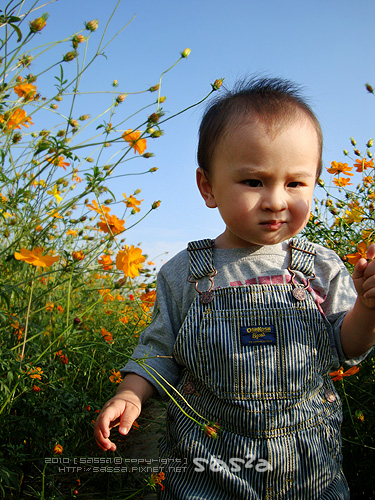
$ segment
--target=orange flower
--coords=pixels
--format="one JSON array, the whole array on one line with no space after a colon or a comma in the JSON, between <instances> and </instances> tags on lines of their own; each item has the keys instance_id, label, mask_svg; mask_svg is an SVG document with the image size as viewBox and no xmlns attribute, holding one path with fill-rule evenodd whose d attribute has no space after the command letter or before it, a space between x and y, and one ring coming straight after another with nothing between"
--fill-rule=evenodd
<instances>
[{"instance_id":1,"label":"orange flower","mask_svg":"<svg viewBox=\"0 0 375 500\"><path fill-rule=\"evenodd\" d=\"M340 187L344 187L348 185L352 185L351 181L350 183L350 178L334 178L333 181L336 186Z\"/></svg>"},{"instance_id":2,"label":"orange flower","mask_svg":"<svg viewBox=\"0 0 375 500\"><path fill-rule=\"evenodd\" d=\"M132 425L132 428L136 430L139 430L140 426L136 420L135 420Z\"/></svg>"},{"instance_id":3,"label":"orange flower","mask_svg":"<svg viewBox=\"0 0 375 500\"><path fill-rule=\"evenodd\" d=\"M33 391L36 392L40 392L41 390L39 386L35 385L33 385L32 388Z\"/></svg>"},{"instance_id":4,"label":"orange flower","mask_svg":"<svg viewBox=\"0 0 375 500\"><path fill-rule=\"evenodd\" d=\"M50 302L49 301L46 305L46 310L49 311L53 311L54 307L54 303Z\"/></svg>"},{"instance_id":5,"label":"orange flower","mask_svg":"<svg viewBox=\"0 0 375 500\"><path fill-rule=\"evenodd\" d=\"M63 450L63 449L62 445L58 444L56 445L55 445L53 449L53 453L56 455L58 455L62 454Z\"/></svg>"},{"instance_id":6,"label":"orange flower","mask_svg":"<svg viewBox=\"0 0 375 500\"><path fill-rule=\"evenodd\" d=\"M156 290L152 290L150 291L145 293L140 296L140 299L142 303L141 305L143 310L147 311L152 307L154 306L156 295Z\"/></svg>"},{"instance_id":7,"label":"orange flower","mask_svg":"<svg viewBox=\"0 0 375 500\"><path fill-rule=\"evenodd\" d=\"M364 212L357 201L356 200L351 202L348 205L348 210L345 211L345 215L344 220L347 223L360 222L364 217Z\"/></svg>"},{"instance_id":8,"label":"orange flower","mask_svg":"<svg viewBox=\"0 0 375 500\"><path fill-rule=\"evenodd\" d=\"M78 232L77 230L68 230L66 234L67 235L77 236Z\"/></svg>"},{"instance_id":9,"label":"orange flower","mask_svg":"<svg viewBox=\"0 0 375 500\"><path fill-rule=\"evenodd\" d=\"M343 380L341 379L346 376L350 376L355 374L359 372L359 370L358 366L353 366L353 367L344 372L343 367L340 367L340 369L329 374L332 378L333 381Z\"/></svg>"},{"instance_id":10,"label":"orange flower","mask_svg":"<svg viewBox=\"0 0 375 500\"><path fill-rule=\"evenodd\" d=\"M34 97L36 93L36 86L35 86L30 83L21 83L21 84L14 87L14 90L16 94L20 97L24 98L25 101L33 100Z\"/></svg>"},{"instance_id":11,"label":"orange flower","mask_svg":"<svg viewBox=\"0 0 375 500\"><path fill-rule=\"evenodd\" d=\"M59 313L63 312L63 307L60 305L58 305L57 308L57 312Z\"/></svg>"},{"instance_id":12,"label":"orange flower","mask_svg":"<svg viewBox=\"0 0 375 500\"><path fill-rule=\"evenodd\" d=\"M113 267L113 262L110 255L102 255L98 260L99 264L102 266L103 270L111 270Z\"/></svg>"},{"instance_id":13,"label":"orange flower","mask_svg":"<svg viewBox=\"0 0 375 500\"><path fill-rule=\"evenodd\" d=\"M132 244L131 247L125 245L125 250L119 252L116 258L116 265L117 269L122 270L127 277L133 278L139 275L139 270L146 258L142 255L142 251L139 247L135 248Z\"/></svg>"},{"instance_id":14,"label":"orange flower","mask_svg":"<svg viewBox=\"0 0 375 500\"><path fill-rule=\"evenodd\" d=\"M18 321L13 322L15 323L11 323L11 325L14 329L14 333L16 337L17 336L18 341L20 340L24 331L24 328L20 327L20 325Z\"/></svg>"},{"instance_id":15,"label":"orange flower","mask_svg":"<svg viewBox=\"0 0 375 500\"><path fill-rule=\"evenodd\" d=\"M111 372L112 374L109 378L112 383L121 383L122 379L121 375L119 371L116 372L115 369L112 369Z\"/></svg>"},{"instance_id":16,"label":"orange flower","mask_svg":"<svg viewBox=\"0 0 375 500\"><path fill-rule=\"evenodd\" d=\"M138 200L132 195L129 196L131 197L126 197L126 195L127 194L123 193L124 198L125 198L124 202L128 208L132 208L134 211L138 213L140 210L140 208L138 208L138 204L139 206L143 200Z\"/></svg>"},{"instance_id":17,"label":"orange flower","mask_svg":"<svg viewBox=\"0 0 375 500\"><path fill-rule=\"evenodd\" d=\"M38 367L34 368L36 369L32 368L26 373L31 377L29 378L37 379L41 380L41 374L43 374L43 372L40 367Z\"/></svg>"},{"instance_id":18,"label":"orange flower","mask_svg":"<svg viewBox=\"0 0 375 500\"><path fill-rule=\"evenodd\" d=\"M61 156L57 157L46 157L46 160L50 163L56 166L58 166L64 168L65 171L67 169L65 168L71 164L69 163L64 161L64 156Z\"/></svg>"},{"instance_id":19,"label":"orange flower","mask_svg":"<svg viewBox=\"0 0 375 500\"><path fill-rule=\"evenodd\" d=\"M121 220L119 219L114 215L106 215L106 218L100 217L101 222L98 223L98 227L104 232L107 233L118 234L126 230L124 226L125 220Z\"/></svg>"},{"instance_id":20,"label":"orange flower","mask_svg":"<svg viewBox=\"0 0 375 500\"><path fill-rule=\"evenodd\" d=\"M42 255L43 249L38 247L36 247L31 251L21 247L20 252L15 252L14 256L17 260L21 260L33 265L33 266L50 267L59 260L59 256L46 255Z\"/></svg>"},{"instance_id":21,"label":"orange flower","mask_svg":"<svg viewBox=\"0 0 375 500\"><path fill-rule=\"evenodd\" d=\"M135 153L137 152L141 155L143 154L146 149L147 145L147 143L146 139L140 139L141 133L139 130L134 131L131 129L127 129L122 136L125 141L129 143L131 147L133 147Z\"/></svg>"},{"instance_id":22,"label":"orange flower","mask_svg":"<svg viewBox=\"0 0 375 500\"><path fill-rule=\"evenodd\" d=\"M95 211L101 215L106 215L111 210L110 208L103 205L100 205L100 208L96 200L93 200L91 205L87 203L86 205L90 210L94 210Z\"/></svg>"},{"instance_id":23,"label":"orange flower","mask_svg":"<svg viewBox=\"0 0 375 500\"><path fill-rule=\"evenodd\" d=\"M162 482L165 478L165 476L163 472L159 472L158 474L152 473L150 479L149 478L148 484L151 488L155 490L156 489L156 485L159 485L161 488L161 492L164 488L164 484L163 486Z\"/></svg>"},{"instance_id":24,"label":"orange flower","mask_svg":"<svg viewBox=\"0 0 375 500\"><path fill-rule=\"evenodd\" d=\"M85 257L84 253L81 251L75 251L73 252L72 253L72 257L74 261L80 261L84 259Z\"/></svg>"},{"instance_id":25,"label":"orange flower","mask_svg":"<svg viewBox=\"0 0 375 500\"><path fill-rule=\"evenodd\" d=\"M373 181L373 177L371 176L367 176L363 178L363 183L366 185L364 186L369 186Z\"/></svg>"},{"instance_id":26,"label":"orange flower","mask_svg":"<svg viewBox=\"0 0 375 500\"><path fill-rule=\"evenodd\" d=\"M361 258L367 259L367 244L363 241L361 241L357 247L357 252L350 254L346 255L347 260L350 264L355 265L358 263Z\"/></svg>"},{"instance_id":27,"label":"orange flower","mask_svg":"<svg viewBox=\"0 0 375 500\"><path fill-rule=\"evenodd\" d=\"M218 438L218 431L220 430L220 426L219 424L215 422L215 423L210 422L209 424L203 424L202 427L203 432L209 437L216 439Z\"/></svg>"},{"instance_id":28,"label":"orange flower","mask_svg":"<svg viewBox=\"0 0 375 500\"><path fill-rule=\"evenodd\" d=\"M363 172L365 169L374 167L374 160L366 161L368 160L362 159L357 159L355 162L355 164L353 166L356 168L357 172Z\"/></svg>"},{"instance_id":29,"label":"orange flower","mask_svg":"<svg viewBox=\"0 0 375 500\"><path fill-rule=\"evenodd\" d=\"M124 316L120 318L119 317L119 321L125 324L126 324L130 321L129 320L128 316Z\"/></svg>"},{"instance_id":30,"label":"orange flower","mask_svg":"<svg viewBox=\"0 0 375 500\"><path fill-rule=\"evenodd\" d=\"M337 162L333 161L332 163L331 161L331 168L327 168L327 171L332 174L337 175L335 174L339 175L343 173L347 175L352 176L355 174L350 173L353 167L348 167L348 163Z\"/></svg>"},{"instance_id":31,"label":"orange flower","mask_svg":"<svg viewBox=\"0 0 375 500\"><path fill-rule=\"evenodd\" d=\"M64 364L68 364L68 360L67 356L62 353L62 350L61 350L57 352L56 353L56 354L59 358L62 363Z\"/></svg>"},{"instance_id":32,"label":"orange flower","mask_svg":"<svg viewBox=\"0 0 375 500\"><path fill-rule=\"evenodd\" d=\"M4 115L0 115L0 123L4 124L4 128L5 132L9 132L15 129L21 129L21 125L28 128L30 123L32 126L33 124L30 117L27 117L27 112L22 109L16 109L11 113L5 113Z\"/></svg>"},{"instance_id":33,"label":"orange flower","mask_svg":"<svg viewBox=\"0 0 375 500\"><path fill-rule=\"evenodd\" d=\"M114 298L112 294L111 294L109 289L103 289L105 290L100 290L99 292L104 298L104 303L108 302L109 301L114 301Z\"/></svg>"},{"instance_id":34,"label":"orange flower","mask_svg":"<svg viewBox=\"0 0 375 500\"><path fill-rule=\"evenodd\" d=\"M111 343L113 342L113 338L112 334L103 327L101 329L101 333L103 337L106 342Z\"/></svg>"}]
</instances>

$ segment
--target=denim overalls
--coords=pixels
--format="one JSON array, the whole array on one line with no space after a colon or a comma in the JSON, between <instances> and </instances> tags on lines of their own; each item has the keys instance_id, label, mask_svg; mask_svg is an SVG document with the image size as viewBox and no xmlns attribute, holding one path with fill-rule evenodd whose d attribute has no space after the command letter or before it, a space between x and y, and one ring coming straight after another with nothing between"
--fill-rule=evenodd
<instances>
[{"instance_id":1,"label":"denim overalls","mask_svg":"<svg viewBox=\"0 0 375 500\"><path fill-rule=\"evenodd\" d=\"M161 456L168 465L165 469L165 487L159 496L164 500L199 500L244 499L336 500L349 498L349 490L342 471L340 424L342 419L341 403L328 374L332 366L331 326L318 309L308 289L309 278L314 278L314 246L305 239L291 239L292 256L289 268L292 278L291 284L269 284L222 288L203 293L215 273L212 239L189 243L191 271L189 281L196 282L197 296L192 304L176 339L173 356L183 369L177 389L197 412L207 420L220 423L221 429L217 439L208 436L171 401L168 406L167 434L161 445ZM184 411L201 421L185 402L179 401Z\"/></svg>"}]
</instances>

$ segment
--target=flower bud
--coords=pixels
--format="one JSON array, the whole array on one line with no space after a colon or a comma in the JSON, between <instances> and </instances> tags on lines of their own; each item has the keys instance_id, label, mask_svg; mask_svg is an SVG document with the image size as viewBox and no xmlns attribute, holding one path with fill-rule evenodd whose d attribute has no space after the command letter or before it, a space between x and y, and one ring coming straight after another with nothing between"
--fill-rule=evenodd
<instances>
[{"instance_id":1,"label":"flower bud","mask_svg":"<svg viewBox=\"0 0 375 500\"><path fill-rule=\"evenodd\" d=\"M118 81L116 80L115 80L112 82L112 86L115 87L119 86L118 85Z\"/></svg>"},{"instance_id":2,"label":"flower bud","mask_svg":"<svg viewBox=\"0 0 375 500\"><path fill-rule=\"evenodd\" d=\"M166 99L166 96L162 96L158 99L158 103L164 103Z\"/></svg>"},{"instance_id":3,"label":"flower bud","mask_svg":"<svg viewBox=\"0 0 375 500\"><path fill-rule=\"evenodd\" d=\"M189 48L185 48L181 53L181 57L183 58L187 58L191 52L191 49Z\"/></svg>"},{"instance_id":4,"label":"flower bud","mask_svg":"<svg viewBox=\"0 0 375 500\"><path fill-rule=\"evenodd\" d=\"M214 91L219 90L222 85L224 78L219 78L221 79L216 79L214 83L215 84L211 84L212 88Z\"/></svg>"},{"instance_id":5,"label":"flower bud","mask_svg":"<svg viewBox=\"0 0 375 500\"><path fill-rule=\"evenodd\" d=\"M149 88L150 93L151 92L154 92L158 90L159 88L159 84L158 84L156 85L155 85Z\"/></svg>"},{"instance_id":6,"label":"flower bud","mask_svg":"<svg viewBox=\"0 0 375 500\"><path fill-rule=\"evenodd\" d=\"M29 23L30 27L30 32L35 33L41 31L46 25L46 21L48 18L48 13L44 13L41 17L37 18Z\"/></svg>"},{"instance_id":7,"label":"flower bud","mask_svg":"<svg viewBox=\"0 0 375 500\"><path fill-rule=\"evenodd\" d=\"M154 167L150 169L150 170L148 171L152 173L157 171L159 169L156 167Z\"/></svg>"},{"instance_id":8,"label":"flower bud","mask_svg":"<svg viewBox=\"0 0 375 500\"><path fill-rule=\"evenodd\" d=\"M373 156L372 152L369 150L367 150L367 156L370 158L374 157Z\"/></svg>"},{"instance_id":9,"label":"flower bud","mask_svg":"<svg viewBox=\"0 0 375 500\"><path fill-rule=\"evenodd\" d=\"M85 41L85 37L82 35L74 35L72 39L72 44L74 49L78 49L77 48L79 44L84 42Z\"/></svg>"},{"instance_id":10,"label":"flower bud","mask_svg":"<svg viewBox=\"0 0 375 500\"><path fill-rule=\"evenodd\" d=\"M152 209L156 209L160 206L161 202L160 200L156 201L152 204Z\"/></svg>"},{"instance_id":11,"label":"flower bud","mask_svg":"<svg viewBox=\"0 0 375 500\"><path fill-rule=\"evenodd\" d=\"M344 149L343 152L344 155L347 156L349 154L347 150Z\"/></svg>"},{"instance_id":12,"label":"flower bud","mask_svg":"<svg viewBox=\"0 0 375 500\"><path fill-rule=\"evenodd\" d=\"M116 98L116 100L115 100L117 104L124 102L124 101L126 97L126 95L124 94L119 94Z\"/></svg>"},{"instance_id":13,"label":"flower bud","mask_svg":"<svg viewBox=\"0 0 375 500\"><path fill-rule=\"evenodd\" d=\"M58 109L58 105L56 104L52 104L51 103L50 108L54 110Z\"/></svg>"},{"instance_id":14,"label":"flower bud","mask_svg":"<svg viewBox=\"0 0 375 500\"><path fill-rule=\"evenodd\" d=\"M93 32L97 30L99 22L97 19L95 19L86 23L85 24L85 28L90 31Z\"/></svg>"},{"instance_id":15,"label":"flower bud","mask_svg":"<svg viewBox=\"0 0 375 500\"><path fill-rule=\"evenodd\" d=\"M356 142L354 138L352 136L350 139L352 145L355 146L356 146Z\"/></svg>"},{"instance_id":16,"label":"flower bud","mask_svg":"<svg viewBox=\"0 0 375 500\"><path fill-rule=\"evenodd\" d=\"M143 155L144 158L149 158L154 156L154 154L149 152L145 153Z\"/></svg>"},{"instance_id":17,"label":"flower bud","mask_svg":"<svg viewBox=\"0 0 375 500\"><path fill-rule=\"evenodd\" d=\"M373 88L370 84L366 83L365 85L366 89L368 92L373 94L374 93L374 89Z\"/></svg>"},{"instance_id":18,"label":"flower bud","mask_svg":"<svg viewBox=\"0 0 375 500\"><path fill-rule=\"evenodd\" d=\"M320 187L324 187L325 186L324 182L320 177L317 182L317 183Z\"/></svg>"},{"instance_id":19,"label":"flower bud","mask_svg":"<svg viewBox=\"0 0 375 500\"><path fill-rule=\"evenodd\" d=\"M90 118L90 115L88 114L83 114L85 115L81 115L79 118L80 121L84 121Z\"/></svg>"},{"instance_id":20,"label":"flower bud","mask_svg":"<svg viewBox=\"0 0 375 500\"><path fill-rule=\"evenodd\" d=\"M77 325L81 323L82 321L79 317L75 317L73 321L74 324Z\"/></svg>"},{"instance_id":21,"label":"flower bud","mask_svg":"<svg viewBox=\"0 0 375 500\"><path fill-rule=\"evenodd\" d=\"M65 62L69 62L75 59L78 55L79 54L75 51L68 51L63 57L63 61Z\"/></svg>"},{"instance_id":22,"label":"flower bud","mask_svg":"<svg viewBox=\"0 0 375 500\"><path fill-rule=\"evenodd\" d=\"M354 150L355 155L357 155L357 156L361 157L361 154L359 150L357 149Z\"/></svg>"},{"instance_id":23,"label":"flower bud","mask_svg":"<svg viewBox=\"0 0 375 500\"><path fill-rule=\"evenodd\" d=\"M152 132L151 135L152 138L157 138L162 136L163 135L163 131L161 130L156 130Z\"/></svg>"},{"instance_id":24,"label":"flower bud","mask_svg":"<svg viewBox=\"0 0 375 500\"><path fill-rule=\"evenodd\" d=\"M369 148L373 146L374 140L372 138L367 142L366 146Z\"/></svg>"},{"instance_id":25,"label":"flower bud","mask_svg":"<svg viewBox=\"0 0 375 500\"><path fill-rule=\"evenodd\" d=\"M23 136L19 133L14 133L13 137L12 138L12 142L15 144L21 141L22 137Z\"/></svg>"}]
</instances>

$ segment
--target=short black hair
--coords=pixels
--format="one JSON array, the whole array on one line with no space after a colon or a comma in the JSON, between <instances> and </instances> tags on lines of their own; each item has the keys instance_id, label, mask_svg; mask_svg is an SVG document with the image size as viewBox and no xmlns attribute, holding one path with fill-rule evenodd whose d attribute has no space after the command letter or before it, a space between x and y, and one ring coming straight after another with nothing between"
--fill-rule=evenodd
<instances>
[{"instance_id":1,"label":"short black hair","mask_svg":"<svg viewBox=\"0 0 375 500\"><path fill-rule=\"evenodd\" d=\"M316 179L321 175L322 165L323 136L320 124L315 114L302 96L301 87L292 81L276 78L251 78L247 80L238 82L232 90L223 89L224 93L211 101L203 116L199 131L199 139L197 155L198 165L209 174L212 161L215 151L220 141L232 126L240 125L244 121L249 121L255 117L262 120L269 126L286 123L299 118L303 114L311 120L316 130L318 138L319 156Z\"/></svg>"}]
</instances>

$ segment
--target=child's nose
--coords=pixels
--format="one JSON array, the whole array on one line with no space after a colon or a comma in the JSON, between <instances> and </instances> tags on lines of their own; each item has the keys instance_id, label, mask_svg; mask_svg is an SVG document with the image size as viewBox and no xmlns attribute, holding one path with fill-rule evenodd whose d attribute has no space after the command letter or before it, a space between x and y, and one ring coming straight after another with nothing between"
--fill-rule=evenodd
<instances>
[{"instance_id":1,"label":"child's nose","mask_svg":"<svg viewBox=\"0 0 375 500\"><path fill-rule=\"evenodd\" d=\"M264 193L262 204L262 210L268 210L274 212L279 212L285 210L287 207L287 203L285 198L285 194L282 190L276 189L271 189Z\"/></svg>"}]
</instances>

